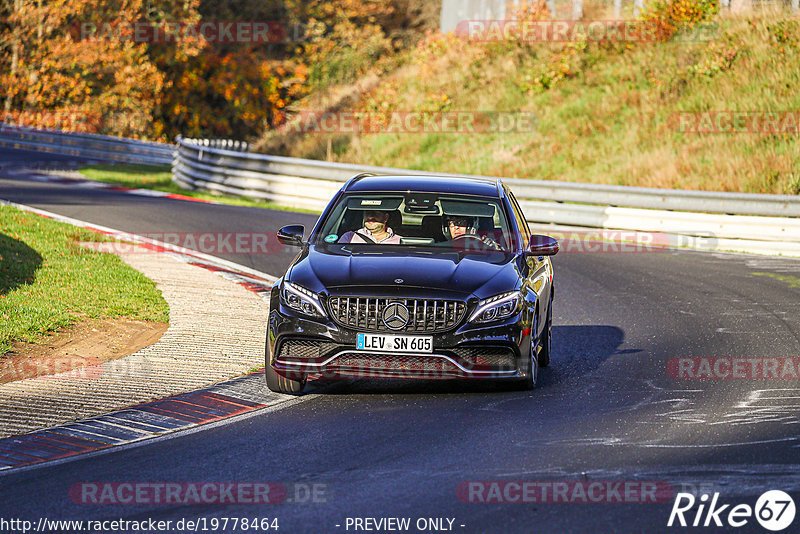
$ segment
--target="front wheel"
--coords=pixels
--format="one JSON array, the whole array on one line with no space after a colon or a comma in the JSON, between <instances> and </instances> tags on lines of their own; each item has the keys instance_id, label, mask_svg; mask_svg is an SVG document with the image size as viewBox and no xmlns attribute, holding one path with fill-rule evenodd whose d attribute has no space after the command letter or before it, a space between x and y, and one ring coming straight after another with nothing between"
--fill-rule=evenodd
<instances>
[{"instance_id":1,"label":"front wheel","mask_svg":"<svg viewBox=\"0 0 800 534\"><path fill-rule=\"evenodd\" d=\"M548 307L547 319L542 334L542 338L540 342L540 348L538 356L538 360L539 366L543 368L548 366L550 364L551 356L552 332L552 298Z\"/></svg>"},{"instance_id":2,"label":"front wheel","mask_svg":"<svg viewBox=\"0 0 800 534\"><path fill-rule=\"evenodd\" d=\"M533 338L531 335L528 345L529 348L527 358L527 362L524 363L523 368L525 375L520 381L520 389L527 390L531 390L535 388L538 376L538 367L539 369L538 357L536 351L536 347L533 343Z\"/></svg>"},{"instance_id":3,"label":"front wheel","mask_svg":"<svg viewBox=\"0 0 800 534\"><path fill-rule=\"evenodd\" d=\"M301 393L305 386L307 380L305 376L301 376L296 379L287 377L281 374L273 368L270 362L269 343L267 342L265 349L265 373L267 386L272 392L290 394L297 394Z\"/></svg>"}]
</instances>

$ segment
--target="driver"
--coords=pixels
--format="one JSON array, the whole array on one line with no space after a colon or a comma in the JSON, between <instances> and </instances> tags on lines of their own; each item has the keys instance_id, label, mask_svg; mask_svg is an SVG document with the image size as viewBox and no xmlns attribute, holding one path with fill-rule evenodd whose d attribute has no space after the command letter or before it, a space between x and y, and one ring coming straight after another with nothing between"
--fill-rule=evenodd
<instances>
[{"instance_id":1,"label":"driver","mask_svg":"<svg viewBox=\"0 0 800 534\"><path fill-rule=\"evenodd\" d=\"M366 210L363 215L363 222L364 226L359 230L346 232L338 242L341 243L400 244L402 236L396 235L393 231L387 224L390 214L388 211L376 210Z\"/></svg>"},{"instance_id":2,"label":"driver","mask_svg":"<svg viewBox=\"0 0 800 534\"><path fill-rule=\"evenodd\" d=\"M473 238L480 241L487 247L494 250L501 250L502 248L495 240L487 236L481 236L477 234L477 217L456 215L446 215L443 219L443 229L444 235L452 241L459 239Z\"/></svg>"}]
</instances>

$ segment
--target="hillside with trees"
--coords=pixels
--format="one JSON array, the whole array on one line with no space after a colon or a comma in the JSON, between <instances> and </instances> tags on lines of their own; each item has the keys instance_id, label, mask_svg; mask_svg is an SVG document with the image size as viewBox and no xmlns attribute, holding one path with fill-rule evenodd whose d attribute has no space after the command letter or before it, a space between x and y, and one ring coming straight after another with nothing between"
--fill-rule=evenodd
<instances>
[{"instance_id":1,"label":"hillside with trees","mask_svg":"<svg viewBox=\"0 0 800 534\"><path fill-rule=\"evenodd\" d=\"M43 4L37 0L8 0L0 6L0 87L4 122L167 141L177 136L246 138L261 153L408 168L516 177L676 188L800 194L800 126L797 117L800 106L800 26L797 16L776 6L738 11L720 7L718 0L652 0L638 18L618 22L639 27L646 34L598 40L578 33L565 40L528 40L513 32L478 40L437 31L441 1L405 0L135 0L80 0ZM394 114L431 114L463 111L534 116L533 127L472 135L437 132L406 133L375 129L374 118ZM372 122L370 130L320 132L294 127L305 118L334 113ZM206 39L196 31L208 23L216 30L235 22L268 27L268 39ZM533 23L552 20L546 1L523 1L508 18ZM699 123L687 129L685 120L757 120L777 127L714 131ZM581 24L613 19L608 3L584 2Z\"/></svg>"},{"instance_id":2,"label":"hillside with trees","mask_svg":"<svg viewBox=\"0 0 800 534\"><path fill-rule=\"evenodd\" d=\"M285 108L320 86L356 79L375 58L413 44L422 31L424 13L438 14L434 2L411 6L413 0L308 0L80 0L44 3L37 0L10 0L0 4L0 93L3 121L8 123L167 141L177 136L250 138L285 121ZM227 39L223 33L239 21L250 27L263 23L269 30L262 35L236 34ZM366 54L353 52L366 43ZM203 33L205 23L213 33Z\"/></svg>"}]
</instances>

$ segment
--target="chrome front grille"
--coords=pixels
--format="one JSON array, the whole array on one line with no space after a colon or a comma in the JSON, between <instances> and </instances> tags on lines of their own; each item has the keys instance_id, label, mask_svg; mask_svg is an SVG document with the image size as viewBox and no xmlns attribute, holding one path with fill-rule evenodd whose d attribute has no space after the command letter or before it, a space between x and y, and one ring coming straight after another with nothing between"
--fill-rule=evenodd
<instances>
[{"instance_id":1,"label":"chrome front grille","mask_svg":"<svg viewBox=\"0 0 800 534\"><path fill-rule=\"evenodd\" d=\"M370 298L360 297L330 297L328 302L332 317L336 323L342 326L366 331L395 332L430 333L447 331L457 326L462 320L466 310L466 304L460 301L452 301L437 299ZM391 329L383 322L383 313L386 307L393 303L401 303L409 310L409 316L407 326L397 329Z\"/></svg>"}]
</instances>

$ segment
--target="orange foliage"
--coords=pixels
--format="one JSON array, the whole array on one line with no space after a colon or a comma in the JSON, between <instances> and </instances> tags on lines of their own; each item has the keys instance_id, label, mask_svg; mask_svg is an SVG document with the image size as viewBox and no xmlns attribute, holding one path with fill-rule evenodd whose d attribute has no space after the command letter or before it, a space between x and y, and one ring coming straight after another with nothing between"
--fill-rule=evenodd
<instances>
[{"instance_id":1,"label":"orange foliage","mask_svg":"<svg viewBox=\"0 0 800 534\"><path fill-rule=\"evenodd\" d=\"M289 28L296 26L309 29L303 40L278 44L215 44L190 36L168 42L147 42L132 38L131 23L171 24L175 21L192 26L201 21L201 10L211 21L213 16L238 17L242 3L222 0L60 0L16 0L0 3L0 120L30 126L170 141L175 135L248 137L285 122L285 108L307 94L315 76L331 79L344 73L359 73L384 51L387 42L381 27L397 15L392 0L284 0L272 2L254 1L247 5L261 10L254 16L279 18ZM353 53L367 49L366 60ZM335 72L327 72L328 65L335 65Z\"/></svg>"},{"instance_id":2,"label":"orange foliage","mask_svg":"<svg viewBox=\"0 0 800 534\"><path fill-rule=\"evenodd\" d=\"M647 29L656 41L667 41L679 32L693 27L698 23L711 17L720 11L718 0L659 0L641 17L647 25Z\"/></svg>"},{"instance_id":3,"label":"orange foliage","mask_svg":"<svg viewBox=\"0 0 800 534\"><path fill-rule=\"evenodd\" d=\"M75 21L86 21L109 14L108 7L102 0L73 0L69 2L42 3L31 0L21 0L19 9L12 9L7 15L9 27L2 35L3 54L0 60L0 90L4 98L5 118L30 125L137 136L142 136L153 119L153 108L163 84L163 76L148 59L146 45L113 39L96 40L75 38ZM116 17L134 19L141 2L130 1L120 5L113 12Z\"/></svg>"},{"instance_id":4,"label":"orange foliage","mask_svg":"<svg viewBox=\"0 0 800 534\"><path fill-rule=\"evenodd\" d=\"M305 95L305 67L288 62L278 62L263 60L245 50L240 50L222 55L209 51L194 58L182 67L169 90L165 92L163 104L169 118L171 128L185 136L243 137L283 122L286 104Z\"/></svg>"}]
</instances>

